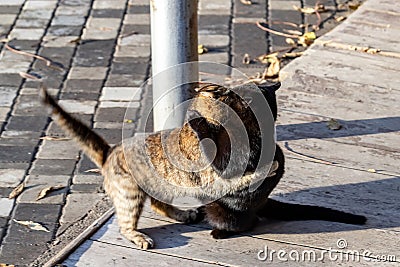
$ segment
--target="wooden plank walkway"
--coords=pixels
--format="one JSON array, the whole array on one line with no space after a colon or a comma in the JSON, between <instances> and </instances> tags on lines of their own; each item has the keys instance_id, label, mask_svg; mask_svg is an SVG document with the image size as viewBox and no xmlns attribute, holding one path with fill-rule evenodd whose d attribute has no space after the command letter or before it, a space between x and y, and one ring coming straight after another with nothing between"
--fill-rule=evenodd
<instances>
[{"instance_id":1,"label":"wooden plank walkway","mask_svg":"<svg viewBox=\"0 0 400 267\"><path fill-rule=\"evenodd\" d=\"M356 226L330 222L314 221L283 222L279 221L263 221L251 232L224 240L215 240L210 237L208 225L182 225L156 215L147 208L138 227L155 239L156 249L145 251L139 250L119 234L115 218L110 219L99 231L76 250L64 263L68 266L220 266L263 266L267 265L292 266L319 266L323 264L329 266L400 266L400 260L400 104L400 46L388 44L400 38L400 2L381 0L369 0L344 23L322 38L306 52L304 56L291 62L281 73L285 77L282 88L278 93L280 112L278 130L279 144L295 152L285 151L287 162L286 175L273 193L274 197L281 200L330 207L367 216L369 220L365 226ZM381 49L391 54L373 54L345 49L352 45ZM337 131L330 130L325 123L331 118L337 119L343 128ZM367 257L352 257L351 253L358 253Z\"/></svg>"}]
</instances>

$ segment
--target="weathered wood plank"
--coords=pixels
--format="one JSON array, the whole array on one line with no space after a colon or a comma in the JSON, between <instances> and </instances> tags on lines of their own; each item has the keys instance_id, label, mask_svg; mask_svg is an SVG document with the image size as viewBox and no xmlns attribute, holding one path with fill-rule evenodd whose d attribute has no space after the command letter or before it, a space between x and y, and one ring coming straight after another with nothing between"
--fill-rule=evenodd
<instances>
[{"instance_id":1,"label":"weathered wood plank","mask_svg":"<svg viewBox=\"0 0 400 267\"><path fill-rule=\"evenodd\" d=\"M332 48L325 47L313 46L313 49L307 50L300 60L296 59L286 66L281 72L281 76L284 81L299 72L314 75L320 77L325 77L342 81L357 83L368 85L372 85L400 90L400 85L398 75L400 68L399 59L395 58L385 57L385 60L380 60L381 56L358 52L343 50L336 50ZM379 72L379 79L376 77Z\"/></svg>"},{"instance_id":2,"label":"weathered wood plank","mask_svg":"<svg viewBox=\"0 0 400 267\"><path fill-rule=\"evenodd\" d=\"M344 143L396 152L400 152L399 142L400 134L400 117L386 117L369 119L353 120L342 120L338 117L335 117L344 128L337 131L330 130L327 126L327 122L331 117L320 116L316 114L311 114L297 110L280 109L279 113L277 129L277 137L279 141L302 140L311 138L324 139L330 139L336 142Z\"/></svg>"}]
</instances>

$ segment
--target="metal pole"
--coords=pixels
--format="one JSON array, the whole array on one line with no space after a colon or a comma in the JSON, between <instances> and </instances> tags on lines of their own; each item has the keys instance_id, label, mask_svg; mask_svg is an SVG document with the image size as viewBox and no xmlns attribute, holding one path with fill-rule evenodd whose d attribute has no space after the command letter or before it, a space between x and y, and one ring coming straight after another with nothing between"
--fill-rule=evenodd
<instances>
[{"instance_id":1,"label":"metal pole","mask_svg":"<svg viewBox=\"0 0 400 267\"><path fill-rule=\"evenodd\" d=\"M179 68L169 69L166 75L156 75L177 64L194 61L198 61L197 14L198 0L150 0L151 12L151 27L153 90L153 107L154 129L155 131L177 127L181 126L184 119L184 113L182 109L176 110L175 107L190 97L189 86L179 86L169 93L165 94L172 87L194 81L198 81L198 72L196 64L190 64L188 69ZM173 119L169 118L166 121L166 116L172 116Z\"/></svg>"}]
</instances>

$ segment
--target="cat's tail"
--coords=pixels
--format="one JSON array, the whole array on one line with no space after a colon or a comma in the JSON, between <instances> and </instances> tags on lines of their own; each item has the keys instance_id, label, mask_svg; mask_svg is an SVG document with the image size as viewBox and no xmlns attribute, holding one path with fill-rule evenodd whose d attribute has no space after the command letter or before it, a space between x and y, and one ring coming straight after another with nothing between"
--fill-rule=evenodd
<instances>
[{"instance_id":1,"label":"cat's tail","mask_svg":"<svg viewBox=\"0 0 400 267\"><path fill-rule=\"evenodd\" d=\"M320 220L338 222L350 224L362 225L366 223L367 220L366 217L360 215L356 215L332 209L323 207L306 205L297 204L285 203L269 198L265 206L258 211L257 215L261 217L288 221L299 220Z\"/></svg>"},{"instance_id":2,"label":"cat's tail","mask_svg":"<svg viewBox=\"0 0 400 267\"><path fill-rule=\"evenodd\" d=\"M101 168L105 163L110 146L108 144L104 139L87 126L80 121L69 114L64 110L58 104L53 97L51 97L43 85L40 90L40 97L43 103L51 108L51 114L54 121L65 131L74 139L80 144L83 150L96 165Z\"/></svg>"}]
</instances>

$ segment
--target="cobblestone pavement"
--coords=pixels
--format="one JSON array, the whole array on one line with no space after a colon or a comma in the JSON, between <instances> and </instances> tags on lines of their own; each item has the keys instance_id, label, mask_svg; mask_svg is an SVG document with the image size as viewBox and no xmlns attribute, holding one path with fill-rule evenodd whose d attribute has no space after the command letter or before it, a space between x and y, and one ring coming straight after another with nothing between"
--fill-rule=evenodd
<instances>
[{"instance_id":1,"label":"cobblestone pavement","mask_svg":"<svg viewBox=\"0 0 400 267\"><path fill-rule=\"evenodd\" d=\"M141 92L140 86L150 74L150 49L149 2L140 0L0 0L0 95L0 238L1 246L0 263L26 265L33 261L46 250L49 244L77 225L83 229L79 222L87 219L98 203L105 203L101 175L89 171L96 168L49 118L47 112L38 101L38 81L24 79L20 74L26 72L40 76L53 94L57 96L64 107L89 124L109 142L113 144L121 141L121 131L125 111L133 93L137 95L131 107L137 111L129 113L136 116L127 118L129 128L135 129L140 118L140 110L150 92ZM302 14L294 10L292 6L315 6L315 0L275 1L258 0L251 5L244 5L238 0L201 0L199 7L199 42L208 48L209 52L200 56L200 60L229 64L251 75L264 70L265 66L259 63L244 65L241 60L246 52L253 58L266 53L288 47L284 38L270 35L256 27L255 21L286 21L298 24L315 23L316 17ZM319 33L324 33L338 23L334 18L340 15L336 10L340 0L324 0L319 2L330 8L331 12L321 13L324 23ZM48 58L57 64L49 67L43 60L11 52L5 45L7 41L11 47ZM13 220L38 222L47 228L49 232L31 230ZM43 188L62 184L63 188L40 200L35 199ZM21 183L25 183L25 190L15 199L7 199L10 192ZM283 30L286 26L272 24L276 30ZM97 210L100 215L108 203ZM57 68L58 64L63 64L62 72Z\"/></svg>"}]
</instances>

